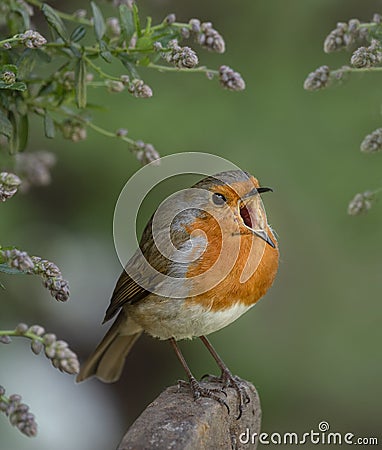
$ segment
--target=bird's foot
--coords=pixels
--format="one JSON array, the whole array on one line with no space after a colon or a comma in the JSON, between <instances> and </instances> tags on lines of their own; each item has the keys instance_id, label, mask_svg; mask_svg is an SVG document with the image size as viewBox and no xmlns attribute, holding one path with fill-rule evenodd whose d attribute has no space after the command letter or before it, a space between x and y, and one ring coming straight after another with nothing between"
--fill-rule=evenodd
<instances>
[{"instance_id":1,"label":"bird's foot","mask_svg":"<svg viewBox=\"0 0 382 450\"><path fill-rule=\"evenodd\" d=\"M182 380L179 380L179 387L187 385L191 390L194 400L196 400L202 397L210 398L216 401L227 409L228 414L230 413L230 409L227 403L221 398L221 394L227 397L227 393L224 390L224 386L221 388L207 388L203 386L193 377L191 377L188 383Z\"/></svg>"},{"instance_id":2,"label":"bird's foot","mask_svg":"<svg viewBox=\"0 0 382 450\"><path fill-rule=\"evenodd\" d=\"M217 382L222 384L223 386L222 388L223 390L230 387L235 389L237 393L238 401L238 407L239 413L237 419L238 420L241 418L244 406L250 403L250 398L247 392L246 387L242 380L237 376L233 375L228 369L223 369L220 377L211 375L205 375L201 378L213 382Z\"/></svg>"}]
</instances>

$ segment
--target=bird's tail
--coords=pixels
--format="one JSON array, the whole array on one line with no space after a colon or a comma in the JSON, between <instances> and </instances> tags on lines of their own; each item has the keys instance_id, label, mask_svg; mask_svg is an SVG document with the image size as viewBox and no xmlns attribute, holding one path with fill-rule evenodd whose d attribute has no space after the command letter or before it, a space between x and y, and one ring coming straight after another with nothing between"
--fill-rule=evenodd
<instances>
[{"instance_id":1,"label":"bird's tail","mask_svg":"<svg viewBox=\"0 0 382 450\"><path fill-rule=\"evenodd\" d=\"M113 324L95 350L81 367L81 369L76 379L77 383L94 375L104 382L109 383L117 381L120 377L125 361L127 355L134 344L143 331L137 325L127 318L123 310L122 310Z\"/></svg>"}]
</instances>

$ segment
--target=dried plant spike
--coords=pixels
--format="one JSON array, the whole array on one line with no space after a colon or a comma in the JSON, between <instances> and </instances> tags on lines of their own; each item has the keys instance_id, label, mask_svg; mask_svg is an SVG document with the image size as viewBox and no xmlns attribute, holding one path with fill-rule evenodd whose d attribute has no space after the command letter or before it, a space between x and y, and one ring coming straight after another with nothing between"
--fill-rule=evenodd
<instances>
[{"instance_id":1,"label":"dried plant spike","mask_svg":"<svg viewBox=\"0 0 382 450\"><path fill-rule=\"evenodd\" d=\"M351 19L348 23L342 22L338 22L336 28L329 33L324 42L324 49L325 53L330 53L348 48L361 36L358 19Z\"/></svg>"},{"instance_id":2,"label":"dried plant spike","mask_svg":"<svg viewBox=\"0 0 382 450\"><path fill-rule=\"evenodd\" d=\"M15 331L16 335L22 335L26 333L28 331L29 327L24 323L20 323L16 326Z\"/></svg>"},{"instance_id":3,"label":"dried plant spike","mask_svg":"<svg viewBox=\"0 0 382 450\"><path fill-rule=\"evenodd\" d=\"M173 13L170 14L166 16L168 17L165 18L165 22L167 25L171 25L176 22L176 15Z\"/></svg>"},{"instance_id":4,"label":"dried plant spike","mask_svg":"<svg viewBox=\"0 0 382 450\"><path fill-rule=\"evenodd\" d=\"M137 140L132 146L132 150L135 154L137 159L141 162L142 165L145 165L155 161L158 161L160 157L159 153L158 153L153 145L149 143L146 143L140 140Z\"/></svg>"},{"instance_id":5,"label":"dried plant spike","mask_svg":"<svg viewBox=\"0 0 382 450\"><path fill-rule=\"evenodd\" d=\"M17 193L18 189L21 184L21 179L16 175L12 173L4 172L0 172L0 202L4 202L12 197Z\"/></svg>"},{"instance_id":6,"label":"dried plant spike","mask_svg":"<svg viewBox=\"0 0 382 450\"><path fill-rule=\"evenodd\" d=\"M23 44L28 48L34 49L39 48L43 46L47 43L47 41L39 32L32 30L28 30L18 36Z\"/></svg>"},{"instance_id":7,"label":"dried plant spike","mask_svg":"<svg viewBox=\"0 0 382 450\"><path fill-rule=\"evenodd\" d=\"M33 353L37 355L40 354L41 350L43 349L43 345L40 341L36 340L33 340L31 344L31 349Z\"/></svg>"},{"instance_id":8,"label":"dried plant spike","mask_svg":"<svg viewBox=\"0 0 382 450\"><path fill-rule=\"evenodd\" d=\"M194 33L199 33L201 30L201 23L199 19L194 18L189 20L189 24L191 28L191 32Z\"/></svg>"},{"instance_id":9,"label":"dried plant spike","mask_svg":"<svg viewBox=\"0 0 382 450\"><path fill-rule=\"evenodd\" d=\"M140 79L134 79L129 83L128 87L128 91L135 97L140 98L148 98L152 97L153 93L151 88Z\"/></svg>"},{"instance_id":10,"label":"dried plant spike","mask_svg":"<svg viewBox=\"0 0 382 450\"><path fill-rule=\"evenodd\" d=\"M197 32L196 37L197 42L203 47L208 50L213 51L219 53L225 53L225 42L223 38L217 30L213 28L212 22L203 22L200 26L200 31ZM191 25L192 29L197 29L197 22L193 21Z\"/></svg>"},{"instance_id":11,"label":"dried plant spike","mask_svg":"<svg viewBox=\"0 0 382 450\"><path fill-rule=\"evenodd\" d=\"M0 412L3 412L8 418L11 424L19 429L19 431L29 437L34 437L37 433L37 424L35 420L35 416L29 412L29 406L21 402L22 399L20 395L14 394L8 397L5 394L5 389L0 385Z\"/></svg>"},{"instance_id":12,"label":"dried plant spike","mask_svg":"<svg viewBox=\"0 0 382 450\"><path fill-rule=\"evenodd\" d=\"M178 42L175 38L168 43L168 47L169 51L161 53L162 58L166 60L168 63L172 64L176 67L181 68L193 68L199 63L198 57L194 50L189 47L183 47L179 46Z\"/></svg>"},{"instance_id":13,"label":"dried plant spike","mask_svg":"<svg viewBox=\"0 0 382 450\"><path fill-rule=\"evenodd\" d=\"M120 137L124 137L128 135L128 130L123 128L121 128L116 131L116 136Z\"/></svg>"},{"instance_id":14,"label":"dried plant spike","mask_svg":"<svg viewBox=\"0 0 382 450\"><path fill-rule=\"evenodd\" d=\"M59 301L65 301L69 299L70 293L68 282L63 278L60 270L54 263L35 256L29 256L26 252L15 249L9 250L0 250L0 255L5 264L6 264L10 267L29 274L39 275L42 279L44 285L55 299Z\"/></svg>"},{"instance_id":15,"label":"dried plant spike","mask_svg":"<svg viewBox=\"0 0 382 450\"><path fill-rule=\"evenodd\" d=\"M1 252L6 264L11 268L14 268L23 271L33 270L34 264L30 256L25 251L21 251L17 249L12 249L10 250L2 250Z\"/></svg>"},{"instance_id":16,"label":"dried plant spike","mask_svg":"<svg viewBox=\"0 0 382 450\"><path fill-rule=\"evenodd\" d=\"M0 343L5 344L10 344L12 342L11 338L7 335L0 335Z\"/></svg>"},{"instance_id":17,"label":"dried plant spike","mask_svg":"<svg viewBox=\"0 0 382 450\"><path fill-rule=\"evenodd\" d=\"M61 130L64 138L72 141L73 142L78 142L86 139L87 135L86 127L80 122L73 119L66 119L62 124Z\"/></svg>"},{"instance_id":18,"label":"dried plant spike","mask_svg":"<svg viewBox=\"0 0 382 450\"><path fill-rule=\"evenodd\" d=\"M119 93L124 91L125 90L125 86L123 82L114 80L111 80L107 79L109 80L105 80L105 85L108 89L109 92L115 93Z\"/></svg>"},{"instance_id":19,"label":"dried plant spike","mask_svg":"<svg viewBox=\"0 0 382 450\"><path fill-rule=\"evenodd\" d=\"M368 191L361 193L357 193L354 197L350 202L348 206L348 214L352 216L356 216L367 212L372 206L372 202L375 196L375 193Z\"/></svg>"},{"instance_id":20,"label":"dried plant spike","mask_svg":"<svg viewBox=\"0 0 382 450\"><path fill-rule=\"evenodd\" d=\"M234 91L241 91L245 89L245 82L240 73L236 72L228 66L224 65L219 68L219 80L222 87L229 90Z\"/></svg>"},{"instance_id":21,"label":"dried plant spike","mask_svg":"<svg viewBox=\"0 0 382 450\"><path fill-rule=\"evenodd\" d=\"M25 153L19 153L15 155L16 165L16 170L22 179L21 191L26 192L31 186L46 186L50 184L51 180L51 170L56 162L56 157L54 153L46 151L35 151L37 152Z\"/></svg>"},{"instance_id":22,"label":"dried plant spike","mask_svg":"<svg viewBox=\"0 0 382 450\"><path fill-rule=\"evenodd\" d=\"M42 326L38 325L32 325L28 330L29 333L32 333L40 337L41 336L45 333L45 329Z\"/></svg>"},{"instance_id":23,"label":"dried plant spike","mask_svg":"<svg viewBox=\"0 0 382 450\"><path fill-rule=\"evenodd\" d=\"M371 133L366 136L362 142L360 148L362 152L367 153L374 153L379 151L382 150L382 128L378 128Z\"/></svg>"},{"instance_id":24,"label":"dried plant spike","mask_svg":"<svg viewBox=\"0 0 382 450\"><path fill-rule=\"evenodd\" d=\"M304 90L314 91L319 90L325 88L329 84L330 78L330 70L328 66L325 65L318 68L314 71L310 73L307 77L304 82Z\"/></svg>"},{"instance_id":25,"label":"dried plant spike","mask_svg":"<svg viewBox=\"0 0 382 450\"><path fill-rule=\"evenodd\" d=\"M31 349L33 353L37 355L44 351L45 355L51 362L53 366L63 372L70 374L77 374L79 370L79 362L76 354L69 348L69 344L63 340L57 340L56 334L50 333L46 333L44 328L39 325L34 325L29 327L25 324L21 323L13 330L9 330L6 332L0 332L0 342L5 343L10 343L10 336L21 336L31 340Z\"/></svg>"},{"instance_id":26,"label":"dried plant spike","mask_svg":"<svg viewBox=\"0 0 382 450\"><path fill-rule=\"evenodd\" d=\"M360 47L353 52L351 59L351 63L353 67L360 68L367 68L374 67L378 65L382 62L382 48L380 42L377 40L373 39L370 46L366 47Z\"/></svg>"},{"instance_id":27,"label":"dried plant spike","mask_svg":"<svg viewBox=\"0 0 382 450\"><path fill-rule=\"evenodd\" d=\"M188 39L190 37L191 33L189 29L190 28L184 27L183 26L180 30L180 33L183 39Z\"/></svg>"}]
</instances>

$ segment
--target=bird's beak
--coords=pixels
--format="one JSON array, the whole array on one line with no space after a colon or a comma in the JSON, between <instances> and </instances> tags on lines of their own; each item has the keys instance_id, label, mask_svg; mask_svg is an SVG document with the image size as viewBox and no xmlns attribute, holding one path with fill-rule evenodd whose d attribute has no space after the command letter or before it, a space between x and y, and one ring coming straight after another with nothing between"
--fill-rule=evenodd
<instances>
[{"instance_id":1,"label":"bird's beak","mask_svg":"<svg viewBox=\"0 0 382 450\"><path fill-rule=\"evenodd\" d=\"M262 239L273 248L277 247L276 246L275 244L269 236L266 231L262 230L252 230L254 233L256 235Z\"/></svg>"},{"instance_id":2,"label":"bird's beak","mask_svg":"<svg viewBox=\"0 0 382 450\"><path fill-rule=\"evenodd\" d=\"M267 232L268 226L265 210L259 194L268 191L272 191L271 188L260 187L252 190L241 198L238 203L238 213L244 226L253 232L257 236L263 240L273 248L276 248L275 244Z\"/></svg>"}]
</instances>

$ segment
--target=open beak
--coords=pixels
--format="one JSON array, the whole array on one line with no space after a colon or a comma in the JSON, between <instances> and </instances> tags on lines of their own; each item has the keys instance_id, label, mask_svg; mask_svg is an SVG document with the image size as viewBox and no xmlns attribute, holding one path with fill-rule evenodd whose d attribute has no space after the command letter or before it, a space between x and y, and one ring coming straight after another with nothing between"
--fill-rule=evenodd
<instances>
[{"instance_id":1,"label":"open beak","mask_svg":"<svg viewBox=\"0 0 382 450\"><path fill-rule=\"evenodd\" d=\"M268 234L267 231L268 225L265 210L259 194L273 190L270 188L260 187L252 190L241 198L238 203L238 212L244 226L253 232L257 236L263 240L273 248L276 248L275 244Z\"/></svg>"}]
</instances>

